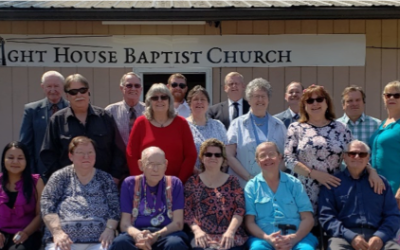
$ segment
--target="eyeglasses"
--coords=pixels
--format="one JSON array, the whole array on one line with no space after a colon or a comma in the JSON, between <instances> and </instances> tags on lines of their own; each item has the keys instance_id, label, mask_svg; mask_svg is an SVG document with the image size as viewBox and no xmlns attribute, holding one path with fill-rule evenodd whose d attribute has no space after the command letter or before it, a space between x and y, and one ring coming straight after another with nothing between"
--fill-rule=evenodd
<instances>
[{"instance_id":1,"label":"eyeglasses","mask_svg":"<svg viewBox=\"0 0 400 250\"><path fill-rule=\"evenodd\" d=\"M368 156L368 152L346 152L346 153L349 157L354 158L355 158L358 154L359 158L364 158Z\"/></svg>"},{"instance_id":2,"label":"eyeglasses","mask_svg":"<svg viewBox=\"0 0 400 250\"><path fill-rule=\"evenodd\" d=\"M129 84L131 83L125 85L125 87L129 89L133 88L133 87L137 89L141 88L143 86L140 84Z\"/></svg>"},{"instance_id":3,"label":"eyeglasses","mask_svg":"<svg viewBox=\"0 0 400 250\"><path fill-rule=\"evenodd\" d=\"M179 83L179 84L175 82L174 82L172 83L171 84L172 88L174 88L178 87L178 86L182 89L186 88L187 85L183 83Z\"/></svg>"},{"instance_id":4,"label":"eyeglasses","mask_svg":"<svg viewBox=\"0 0 400 250\"><path fill-rule=\"evenodd\" d=\"M222 157L222 153L213 153L208 152L204 153L204 156L210 158L214 155L216 158L221 158Z\"/></svg>"},{"instance_id":5,"label":"eyeglasses","mask_svg":"<svg viewBox=\"0 0 400 250\"><path fill-rule=\"evenodd\" d=\"M164 101L169 99L170 98L166 95L163 95L159 96L154 96L150 97L150 100L155 101L161 100L160 99Z\"/></svg>"},{"instance_id":6,"label":"eyeglasses","mask_svg":"<svg viewBox=\"0 0 400 250\"><path fill-rule=\"evenodd\" d=\"M390 99L392 97L395 99L399 99L400 97L400 93L395 93L393 94L387 93L382 94L387 98L385 99Z\"/></svg>"},{"instance_id":7,"label":"eyeglasses","mask_svg":"<svg viewBox=\"0 0 400 250\"><path fill-rule=\"evenodd\" d=\"M263 100L267 99L269 97L266 95L252 95L251 98L253 98L257 100L261 98Z\"/></svg>"},{"instance_id":8,"label":"eyeglasses","mask_svg":"<svg viewBox=\"0 0 400 250\"><path fill-rule=\"evenodd\" d=\"M84 94L88 92L88 88L84 87L83 88L75 89L71 89L65 92L73 96L77 95L79 93Z\"/></svg>"},{"instance_id":9,"label":"eyeglasses","mask_svg":"<svg viewBox=\"0 0 400 250\"><path fill-rule=\"evenodd\" d=\"M306 101L307 104L312 104L316 101L318 103L322 103L325 99L325 97L319 97L315 98L308 98Z\"/></svg>"}]
</instances>

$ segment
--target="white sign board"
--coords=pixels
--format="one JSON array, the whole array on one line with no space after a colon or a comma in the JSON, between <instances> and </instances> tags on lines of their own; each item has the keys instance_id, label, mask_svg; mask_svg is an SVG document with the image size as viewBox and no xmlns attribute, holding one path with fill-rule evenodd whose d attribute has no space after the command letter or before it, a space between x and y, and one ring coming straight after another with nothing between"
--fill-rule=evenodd
<instances>
[{"instance_id":1,"label":"white sign board","mask_svg":"<svg viewBox=\"0 0 400 250\"><path fill-rule=\"evenodd\" d=\"M271 67L294 66L364 66L366 50L365 35L348 35L335 34L331 35L235 35L213 36L62 36L50 36L0 35L3 39L3 47L0 51L0 64L8 66L40 66L63 67L214 67Z\"/></svg>"}]
</instances>

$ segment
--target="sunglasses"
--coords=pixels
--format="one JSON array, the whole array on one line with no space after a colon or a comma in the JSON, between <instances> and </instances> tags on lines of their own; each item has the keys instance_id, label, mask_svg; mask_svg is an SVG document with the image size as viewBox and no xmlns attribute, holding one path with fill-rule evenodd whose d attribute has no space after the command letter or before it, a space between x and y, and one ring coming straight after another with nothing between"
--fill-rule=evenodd
<instances>
[{"instance_id":1,"label":"sunglasses","mask_svg":"<svg viewBox=\"0 0 400 250\"><path fill-rule=\"evenodd\" d=\"M316 97L318 98L313 99L315 98L308 98L306 101L307 104L312 104L316 101L318 103L322 103L325 99L325 97Z\"/></svg>"},{"instance_id":2,"label":"sunglasses","mask_svg":"<svg viewBox=\"0 0 400 250\"><path fill-rule=\"evenodd\" d=\"M366 152L346 152L346 153L349 157L354 158L355 158L358 154L359 158L364 158L368 156L368 153Z\"/></svg>"},{"instance_id":3,"label":"sunglasses","mask_svg":"<svg viewBox=\"0 0 400 250\"><path fill-rule=\"evenodd\" d=\"M133 88L133 87L137 89L141 88L143 86L140 84L126 84L125 87L129 89Z\"/></svg>"},{"instance_id":4,"label":"sunglasses","mask_svg":"<svg viewBox=\"0 0 400 250\"><path fill-rule=\"evenodd\" d=\"M399 99L400 97L400 93L390 94L384 93L383 95L388 99L390 99L392 97L395 99Z\"/></svg>"},{"instance_id":5,"label":"sunglasses","mask_svg":"<svg viewBox=\"0 0 400 250\"><path fill-rule=\"evenodd\" d=\"M208 152L204 153L204 156L210 158L214 155L216 158L221 158L222 157L222 153L213 153Z\"/></svg>"},{"instance_id":6,"label":"sunglasses","mask_svg":"<svg viewBox=\"0 0 400 250\"><path fill-rule=\"evenodd\" d=\"M84 94L88 92L88 88L84 87L77 89L71 89L65 92L73 96L77 95L78 93L78 92L82 94Z\"/></svg>"},{"instance_id":7,"label":"sunglasses","mask_svg":"<svg viewBox=\"0 0 400 250\"><path fill-rule=\"evenodd\" d=\"M154 96L150 97L150 100L155 101L161 100L160 99L164 101L169 99L170 98L166 95L163 95L159 96Z\"/></svg>"},{"instance_id":8,"label":"sunglasses","mask_svg":"<svg viewBox=\"0 0 400 250\"><path fill-rule=\"evenodd\" d=\"M174 82L170 84L172 85L171 86L174 88L178 87L178 86L182 89L186 88L187 85L183 83L179 83L179 84L175 82Z\"/></svg>"}]
</instances>

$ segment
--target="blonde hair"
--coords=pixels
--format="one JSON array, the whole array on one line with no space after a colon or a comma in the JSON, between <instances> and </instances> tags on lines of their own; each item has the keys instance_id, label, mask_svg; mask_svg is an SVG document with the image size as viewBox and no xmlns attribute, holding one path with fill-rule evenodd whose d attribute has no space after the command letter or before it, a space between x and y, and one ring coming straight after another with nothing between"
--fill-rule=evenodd
<instances>
[{"instance_id":1,"label":"blonde hair","mask_svg":"<svg viewBox=\"0 0 400 250\"><path fill-rule=\"evenodd\" d=\"M239 74L241 73L235 72L231 72L227 74L224 79L224 83L227 84L227 80L228 78L236 76L240 78L241 79L241 83L244 84L244 79L243 75Z\"/></svg>"},{"instance_id":2,"label":"blonde hair","mask_svg":"<svg viewBox=\"0 0 400 250\"><path fill-rule=\"evenodd\" d=\"M398 92L400 92L400 81L396 80L396 81L389 82L384 88L383 94L385 94L388 89L394 89Z\"/></svg>"},{"instance_id":3,"label":"blonde hair","mask_svg":"<svg viewBox=\"0 0 400 250\"><path fill-rule=\"evenodd\" d=\"M95 142L91 139L85 136L78 136L74 138L73 138L69 144L69 145L68 149L69 153L73 154L75 149L80 145L85 144L91 143L95 149L96 147L96 146Z\"/></svg>"}]
</instances>

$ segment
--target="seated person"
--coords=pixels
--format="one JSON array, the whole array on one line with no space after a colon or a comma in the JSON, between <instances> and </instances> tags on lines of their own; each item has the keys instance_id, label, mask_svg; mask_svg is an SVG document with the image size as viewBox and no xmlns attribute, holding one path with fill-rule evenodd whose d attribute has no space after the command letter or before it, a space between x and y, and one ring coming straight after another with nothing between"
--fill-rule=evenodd
<instances>
[{"instance_id":1,"label":"seated person","mask_svg":"<svg viewBox=\"0 0 400 250\"><path fill-rule=\"evenodd\" d=\"M69 250L82 249L99 250L107 249L114 239L115 232L120 216L120 212L117 187L111 175L99 169L94 168L96 156L93 140L83 136L79 136L72 139L69 145L69 157L73 164L65 167L55 172L50 178L43 191L41 199L41 211L46 228L43 240L46 244L46 250Z\"/></svg>"},{"instance_id":2,"label":"seated person","mask_svg":"<svg viewBox=\"0 0 400 250\"><path fill-rule=\"evenodd\" d=\"M200 174L190 177L188 181L185 185L185 221L191 228L194 234L194 241L192 241L193 250L214 249L222 249L239 250L244 249L247 236L244 230L241 226L245 212L244 194L237 177L229 175L223 172L223 165L226 160L226 153L224 143L214 138L204 140L200 148Z\"/></svg>"},{"instance_id":3,"label":"seated person","mask_svg":"<svg viewBox=\"0 0 400 250\"><path fill-rule=\"evenodd\" d=\"M368 180L368 173L366 170L366 166L369 160L370 148L364 142L357 140L353 140L347 146L347 150L344 155L344 160L348 168L335 176L341 180L341 184L337 187L333 187L329 189L322 187L319 198L319 220L324 229L330 237L328 245L328 249L336 250L345 249L367 250L384 249L400 249L399 245L392 241L400 225L400 215L395 198L387 181L382 177L385 187L385 189L381 195L375 193Z\"/></svg>"},{"instance_id":4,"label":"seated person","mask_svg":"<svg viewBox=\"0 0 400 250\"><path fill-rule=\"evenodd\" d=\"M183 187L181 182L177 177L171 176L165 176L168 162L165 158L165 154L159 147L148 147L142 151L141 160L138 160L139 169L144 173L142 175L132 176L125 179L122 184L120 197L122 213L120 227L122 233L116 238L111 246L110 250L133 250L137 249L150 250L184 250L188 249L188 236L182 231L183 227L183 212L184 204Z\"/></svg>"},{"instance_id":5,"label":"seated person","mask_svg":"<svg viewBox=\"0 0 400 250\"><path fill-rule=\"evenodd\" d=\"M2 155L0 181L1 182L0 191L0 249L5 250L21 250L36 249L40 248L41 242L41 234L39 230L41 224L40 211L40 198L44 185L38 174L31 174L31 161L28 149L25 145L20 142L10 142L4 149Z\"/></svg>"},{"instance_id":6,"label":"seated person","mask_svg":"<svg viewBox=\"0 0 400 250\"><path fill-rule=\"evenodd\" d=\"M309 232L314 227L313 208L301 182L292 176L280 171L279 166L282 160L282 155L275 143L271 142L262 142L256 149L255 157L258 165L261 169L261 173L257 175L246 184L245 191L246 213L245 222L248 232L252 235L248 241L249 250L270 250L275 249L314 250L318 243L317 238Z\"/></svg>"}]
</instances>

